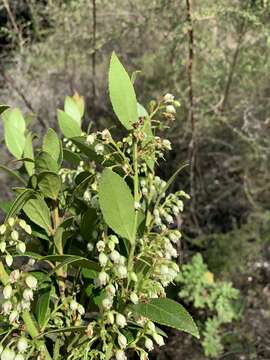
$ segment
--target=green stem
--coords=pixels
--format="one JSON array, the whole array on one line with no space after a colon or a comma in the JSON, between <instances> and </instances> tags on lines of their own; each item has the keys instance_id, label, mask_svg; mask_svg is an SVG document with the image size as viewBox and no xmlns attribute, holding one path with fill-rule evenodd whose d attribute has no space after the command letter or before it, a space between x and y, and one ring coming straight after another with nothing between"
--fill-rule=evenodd
<instances>
[{"instance_id":1,"label":"green stem","mask_svg":"<svg viewBox=\"0 0 270 360\"><path fill-rule=\"evenodd\" d=\"M138 143L136 137L134 141L133 152L133 158L134 174L133 178L134 188L134 200L135 204L139 203L139 186L138 165ZM130 250L128 262L128 273L130 273L133 269L133 262L136 245L136 237L138 218L138 209L135 209L135 215L133 233L131 248Z\"/></svg>"}]
</instances>

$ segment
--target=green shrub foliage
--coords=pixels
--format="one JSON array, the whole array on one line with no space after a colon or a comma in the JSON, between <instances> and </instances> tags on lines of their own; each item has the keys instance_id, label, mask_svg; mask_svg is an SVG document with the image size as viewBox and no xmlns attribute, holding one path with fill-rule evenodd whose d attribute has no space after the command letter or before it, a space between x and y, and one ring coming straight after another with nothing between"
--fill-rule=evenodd
<instances>
[{"instance_id":1,"label":"green shrub foliage","mask_svg":"<svg viewBox=\"0 0 270 360\"><path fill-rule=\"evenodd\" d=\"M155 165L171 147L169 141L156 135L174 119L178 103L171 94L167 94L155 102L151 103L148 111L137 102L132 81L117 56L112 54L109 72L109 93L113 108L118 119L127 131L125 137L116 141L108 128L100 132L82 131L82 121L84 113L84 99L77 94L65 100L64 109L57 112L59 127L65 138L61 141L54 129L48 129L44 137L33 148L33 141L39 136L30 131L22 114L19 109L3 108L6 147L23 166L18 172L2 167L22 183L15 188L16 198L9 208L4 222L0 227L0 242L1 260L0 265L1 295L1 360L46 359L126 359L129 350L137 353L140 359L145 360L155 344L163 346L165 333L157 326L161 324L181 330L198 337L198 330L191 316L181 305L166 297L166 288L176 277L179 272L176 247L181 235L178 229L173 229L174 218L183 210L183 199L189 197L182 191L166 195L167 190L180 170L167 182L155 175Z\"/></svg>"},{"instance_id":2,"label":"green shrub foliage","mask_svg":"<svg viewBox=\"0 0 270 360\"><path fill-rule=\"evenodd\" d=\"M177 277L177 282L181 283L181 289L178 296L186 303L191 304L196 309L203 311L201 318L203 319L202 324L202 333L203 337L202 344L206 356L217 358L223 352L222 335L222 325L227 324L240 317L239 308L236 301L239 300L239 291L233 287L230 282L222 281L215 281L213 273L209 271L207 266L204 262L202 256L198 252L192 259L190 263L183 265L181 271Z\"/></svg>"}]
</instances>

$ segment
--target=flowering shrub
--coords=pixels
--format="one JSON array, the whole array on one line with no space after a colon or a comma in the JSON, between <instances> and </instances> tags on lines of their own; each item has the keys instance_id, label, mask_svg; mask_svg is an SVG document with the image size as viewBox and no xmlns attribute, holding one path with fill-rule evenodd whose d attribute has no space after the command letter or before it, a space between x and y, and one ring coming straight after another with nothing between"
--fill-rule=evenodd
<instances>
[{"instance_id":1,"label":"flowering shrub","mask_svg":"<svg viewBox=\"0 0 270 360\"><path fill-rule=\"evenodd\" d=\"M133 84L117 56L112 54L109 73L109 94L115 114L127 131L127 135L121 140L115 140L109 130L84 133L81 129L84 106L83 98L76 94L65 99L64 111L58 110L59 127L65 138L63 143L53 129L48 130L43 140L33 149L33 140L37 137L26 127L26 122L20 110L1 106L7 148L23 165L19 172L8 170L23 186L14 189L17 195L7 214L4 222L0 227L0 248L2 260L0 264L1 296L1 360L46 359L126 359L128 350L135 351L141 360L146 360L155 343L161 347L164 343L164 333L157 325L161 324L182 330L198 337L198 331L191 317L181 305L166 297L166 288L176 277L179 271L176 261L177 255L176 245L181 235L178 229L173 229L174 217L183 210L183 199L188 197L182 190L166 196L166 192L180 169L166 182L155 175L155 165L171 147L170 142L157 136L157 132L164 129L167 121L174 120L177 103L169 93L157 102L151 102L149 113L137 102Z\"/></svg>"}]
</instances>

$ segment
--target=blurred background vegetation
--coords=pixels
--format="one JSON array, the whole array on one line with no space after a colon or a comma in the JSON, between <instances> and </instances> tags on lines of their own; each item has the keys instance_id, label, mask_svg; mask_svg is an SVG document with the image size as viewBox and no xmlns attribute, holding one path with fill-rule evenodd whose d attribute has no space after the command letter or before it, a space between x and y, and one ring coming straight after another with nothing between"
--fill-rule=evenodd
<instances>
[{"instance_id":1,"label":"blurred background vegetation","mask_svg":"<svg viewBox=\"0 0 270 360\"><path fill-rule=\"evenodd\" d=\"M192 195L192 200L186 203L185 217L178 220L184 235L182 240L180 262L186 264L178 285L171 290L173 296L179 296L200 324L203 343L196 342L185 335L171 333L167 345L153 355L153 359L198 360L215 358L249 360L270 359L270 108L270 0L39 0L0 0L0 102L21 108L31 121L33 129L45 131L48 126L57 129L55 109L63 106L64 97L77 91L84 96L87 104L85 126L92 120L95 128L112 127L112 112L108 99L106 78L110 54L114 49L131 73L139 69L135 84L139 102L146 106L150 100L170 92L182 103L177 112L177 117L165 135L173 144L173 149L158 171L166 179L184 161L188 160L190 165L178 178L173 187L183 189ZM12 195L9 191L10 179L1 172L0 177L2 210ZM3 143L3 130L0 122L0 149L1 165L10 162Z\"/></svg>"}]
</instances>

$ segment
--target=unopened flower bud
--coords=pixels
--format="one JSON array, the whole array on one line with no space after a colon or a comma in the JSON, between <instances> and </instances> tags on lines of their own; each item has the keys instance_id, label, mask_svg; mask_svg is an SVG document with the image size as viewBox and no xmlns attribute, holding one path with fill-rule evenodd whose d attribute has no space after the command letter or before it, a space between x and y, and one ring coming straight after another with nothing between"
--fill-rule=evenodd
<instances>
[{"instance_id":1,"label":"unopened flower bud","mask_svg":"<svg viewBox=\"0 0 270 360\"><path fill-rule=\"evenodd\" d=\"M14 310L10 313L9 318L9 322L12 323L16 322L18 320L19 316L19 314L17 310Z\"/></svg>"},{"instance_id":2,"label":"unopened flower bud","mask_svg":"<svg viewBox=\"0 0 270 360\"><path fill-rule=\"evenodd\" d=\"M89 242L87 245L87 249L89 252L93 251L94 247L94 245L93 244Z\"/></svg>"},{"instance_id":3,"label":"unopened flower bud","mask_svg":"<svg viewBox=\"0 0 270 360\"><path fill-rule=\"evenodd\" d=\"M114 314L112 312L108 312L107 315L107 316L109 323L113 325L114 323Z\"/></svg>"},{"instance_id":4,"label":"unopened flower bud","mask_svg":"<svg viewBox=\"0 0 270 360\"><path fill-rule=\"evenodd\" d=\"M137 276L135 272L131 272L130 275L130 279L135 282L139 281L138 280Z\"/></svg>"},{"instance_id":5,"label":"unopened flower bud","mask_svg":"<svg viewBox=\"0 0 270 360\"><path fill-rule=\"evenodd\" d=\"M127 360L127 358L124 352L125 351L119 350L117 350L115 354L116 360Z\"/></svg>"},{"instance_id":6,"label":"unopened flower bud","mask_svg":"<svg viewBox=\"0 0 270 360\"><path fill-rule=\"evenodd\" d=\"M168 93L166 94L165 94L163 98L165 103L170 103L174 101L174 95L173 95L169 93Z\"/></svg>"},{"instance_id":7,"label":"unopened flower bud","mask_svg":"<svg viewBox=\"0 0 270 360\"><path fill-rule=\"evenodd\" d=\"M14 359L15 360L25 360L25 357L21 354L17 354Z\"/></svg>"},{"instance_id":8,"label":"unopened flower bud","mask_svg":"<svg viewBox=\"0 0 270 360\"><path fill-rule=\"evenodd\" d=\"M118 245L119 241L116 235L111 235L110 238L116 245L117 243Z\"/></svg>"},{"instance_id":9,"label":"unopened flower bud","mask_svg":"<svg viewBox=\"0 0 270 360\"><path fill-rule=\"evenodd\" d=\"M7 299L11 298L13 289L12 289L11 285L6 285L3 290L3 296L6 300Z\"/></svg>"},{"instance_id":10,"label":"unopened flower bud","mask_svg":"<svg viewBox=\"0 0 270 360\"><path fill-rule=\"evenodd\" d=\"M6 225L4 224L3 223L0 227L0 235L4 235L6 231Z\"/></svg>"},{"instance_id":11,"label":"unopened flower bud","mask_svg":"<svg viewBox=\"0 0 270 360\"><path fill-rule=\"evenodd\" d=\"M109 240L108 243L108 248L111 250L109 251L113 251L115 248L115 244L113 240Z\"/></svg>"},{"instance_id":12,"label":"unopened flower bud","mask_svg":"<svg viewBox=\"0 0 270 360\"><path fill-rule=\"evenodd\" d=\"M145 341L145 347L148 351L152 351L154 348L153 341L149 338L148 337Z\"/></svg>"},{"instance_id":13,"label":"unopened flower bud","mask_svg":"<svg viewBox=\"0 0 270 360\"><path fill-rule=\"evenodd\" d=\"M86 141L87 144L92 145L94 143L96 136L95 134L91 134L87 136Z\"/></svg>"},{"instance_id":14,"label":"unopened flower bud","mask_svg":"<svg viewBox=\"0 0 270 360\"><path fill-rule=\"evenodd\" d=\"M22 219L20 219L19 222L19 226L24 230L27 225L26 221Z\"/></svg>"},{"instance_id":15,"label":"unopened flower bud","mask_svg":"<svg viewBox=\"0 0 270 360\"><path fill-rule=\"evenodd\" d=\"M162 336L156 333L155 333L152 335L155 341L159 346L163 346L164 344L164 340Z\"/></svg>"},{"instance_id":16,"label":"unopened flower bud","mask_svg":"<svg viewBox=\"0 0 270 360\"><path fill-rule=\"evenodd\" d=\"M102 267L106 266L106 265L108 261L108 257L104 254L106 253L101 252L99 255L99 262L101 266Z\"/></svg>"},{"instance_id":17,"label":"unopened flower bud","mask_svg":"<svg viewBox=\"0 0 270 360\"><path fill-rule=\"evenodd\" d=\"M176 111L174 106L172 105L167 105L166 108L166 113L173 114L173 115L176 114Z\"/></svg>"},{"instance_id":18,"label":"unopened flower bud","mask_svg":"<svg viewBox=\"0 0 270 360\"><path fill-rule=\"evenodd\" d=\"M85 314L85 310L83 306L80 304L78 304L78 312L80 315L84 315Z\"/></svg>"},{"instance_id":19,"label":"unopened flower bud","mask_svg":"<svg viewBox=\"0 0 270 360\"><path fill-rule=\"evenodd\" d=\"M125 316L119 313L117 313L116 318L116 324L122 328L126 326L127 324Z\"/></svg>"},{"instance_id":20,"label":"unopened flower bud","mask_svg":"<svg viewBox=\"0 0 270 360\"><path fill-rule=\"evenodd\" d=\"M18 231L14 230L11 232L11 236L12 240L17 241L18 241L19 237L19 235Z\"/></svg>"},{"instance_id":21,"label":"unopened flower bud","mask_svg":"<svg viewBox=\"0 0 270 360\"><path fill-rule=\"evenodd\" d=\"M5 348L1 354L1 360L14 360L15 358L15 353L12 349L8 348Z\"/></svg>"},{"instance_id":22,"label":"unopened flower bud","mask_svg":"<svg viewBox=\"0 0 270 360\"><path fill-rule=\"evenodd\" d=\"M16 270L14 270L10 273L9 277L10 283L15 283L19 280L20 276L20 272L17 268Z\"/></svg>"},{"instance_id":23,"label":"unopened flower bud","mask_svg":"<svg viewBox=\"0 0 270 360\"><path fill-rule=\"evenodd\" d=\"M103 155L104 149L104 145L102 144L97 144L94 149L97 155Z\"/></svg>"},{"instance_id":24,"label":"unopened flower bud","mask_svg":"<svg viewBox=\"0 0 270 360\"><path fill-rule=\"evenodd\" d=\"M5 301L2 305L2 312L4 315L8 315L11 312L12 308L12 303L8 300L9 301Z\"/></svg>"},{"instance_id":25,"label":"unopened flower bud","mask_svg":"<svg viewBox=\"0 0 270 360\"><path fill-rule=\"evenodd\" d=\"M88 337L92 337L94 332L93 328L93 324L94 323L90 322L87 327L86 332L86 333Z\"/></svg>"},{"instance_id":26,"label":"unopened flower bud","mask_svg":"<svg viewBox=\"0 0 270 360\"><path fill-rule=\"evenodd\" d=\"M10 227L13 227L15 223L15 219L12 217L11 216L8 220L8 223Z\"/></svg>"},{"instance_id":27,"label":"unopened flower bud","mask_svg":"<svg viewBox=\"0 0 270 360\"><path fill-rule=\"evenodd\" d=\"M154 323L151 321L150 320L147 324L148 329L152 332L156 332L156 328Z\"/></svg>"},{"instance_id":28,"label":"unopened flower bud","mask_svg":"<svg viewBox=\"0 0 270 360\"><path fill-rule=\"evenodd\" d=\"M32 234L32 230L30 225L26 225L25 229L24 229L27 234L31 235Z\"/></svg>"},{"instance_id":29,"label":"unopened flower bud","mask_svg":"<svg viewBox=\"0 0 270 360\"><path fill-rule=\"evenodd\" d=\"M103 271L99 273L98 278L98 283L101 287L102 286L106 285L109 279L109 275L105 272Z\"/></svg>"},{"instance_id":30,"label":"unopened flower bud","mask_svg":"<svg viewBox=\"0 0 270 360\"><path fill-rule=\"evenodd\" d=\"M139 300L137 294L134 292L133 291L130 295L130 299L133 304L137 304Z\"/></svg>"},{"instance_id":31,"label":"unopened flower bud","mask_svg":"<svg viewBox=\"0 0 270 360\"><path fill-rule=\"evenodd\" d=\"M102 301L102 307L107 310L108 310L112 307L113 303L113 302L111 298L104 298Z\"/></svg>"},{"instance_id":32,"label":"unopened flower bud","mask_svg":"<svg viewBox=\"0 0 270 360\"><path fill-rule=\"evenodd\" d=\"M5 251L6 247L6 243L3 241L1 241L0 244L0 250L3 254Z\"/></svg>"},{"instance_id":33,"label":"unopened flower bud","mask_svg":"<svg viewBox=\"0 0 270 360\"><path fill-rule=\"evenodd\" d=\"M116 264L118 264L120 260L121 255L120 254L117 250L113 250L110 254L110 259Z\"/></svg>"},{"instance_id":34,"label":"unopened flower bud","mask_svg":"<svg viewBox=\"0 0 270 360\"><path fill-rule=\"evenodd\" d=\"M9 254L7 256L6 254L5 260L8 267L10 267L12 265L13 261L13 257Z\"/></svg>"},{"instance_id":35,"label":"unopened flower bud","mask_svg":"<svg viewBox=\"0 0 270 360\"><path fill-rule=\"evenodd\" d=\"M25 282L27 286L31 289L35 290L37 287L38 282L36 278L34 276L30 275L29 275L25 278Z\"/></svg>"},{"instance_id":36,"label":"unopened flower bud","mask_svg":"<svg viewBox=\"0 0 270 360\"><path fill-rule=\"evenodd\" d=\"M26 301L30 301L33 300L33 291L30 289L25 289L23 292L23 297Z\"/></svg>"},{"instance_id":37,"label":"unopened flower bud","mask_svg":"<svg viewBox=\"0 0 270 360\"><path fill-rule=\"evenodd\" d=\"M19 242L16 246L17 250L21 252L21 253L25 253L26 249L26 247L25 243L21 242Z\"/></svg>"},{"instance_id":38,"label":"unopened flower bud","mask_svg":"<svg viewBox=\"0 0 270 360\"><path fill-rule=\"evenodd\" d=\"M121 349L125 349L127 345L127 341L126 337L122 334L120 333L118 336L118 343Z\"/></svg>"},{"instance_id":39,"label":"unopened flower bud","mask_svg":"<svg viewBox=\"0 0 270 360\"><path fill-rule=\"evenodd\" d=\"M22 337L18 340L17 347L18 351L21 352L25 352L28 347L28 342L26 338Z\"/></svg>"},{"instance_id":40,"label":"unopened flower bud","mask_svg":"<svg viewBox=\"0 0 270 360\"><path fill-rule=\"evenodd\" d=\"M117 273L120 279L123 279L127 277L127 270L126 266L121 265L117 267Z\"/></svg>"},{"instance_id":41,"label":"unopened flower bud","mask_svg":"<svg viewBox=\"0 0 270 360\"><path fill-rule=\"evenodd\" d=\"M76 311L78 308L78 303L74 300L73 299L70 303L70 308L72 311Z\"/></svg>"},{"instance_id":42,"label":"unopened flower bud","mask_svg":"<svg viewBox=\"0 0 270 360\"><path fill-rule=\"evenodd\" d=\"M113 297L115 295L116 291L115 287L111 284L109 284L106 288L106 290L107 294Z\"/></svg>"},{"instance_id":43,"label":"unopened flower bud","mask_svg":"<svg viewBox=\"0 0 270 360\"><path fill-rule=\"evenodd\" d=\"M96 247L99 253L100 252L101 252L105 250L105 242L101 240L97 242Z\"/></svg>"}]
</instances>

